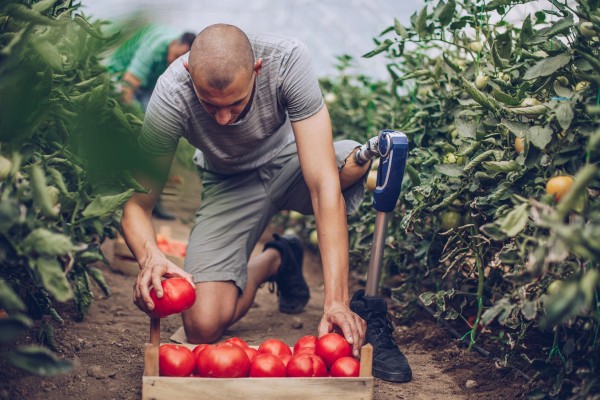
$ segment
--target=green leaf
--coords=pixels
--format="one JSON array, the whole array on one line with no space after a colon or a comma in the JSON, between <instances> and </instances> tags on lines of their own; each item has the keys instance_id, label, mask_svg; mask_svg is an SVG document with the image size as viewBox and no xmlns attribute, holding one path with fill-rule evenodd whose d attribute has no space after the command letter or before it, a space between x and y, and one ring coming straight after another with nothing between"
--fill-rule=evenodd
<instances>
[{"instance_id":1,"label":"green leaf","mask_svg":"<svg viewBox=\"0 0 600 400\"><path fill-rule=\"evenodd\" d=\"M526 43L534 34L530 15L528 14L523 23L522 26L519 38L519 43L521 47L524 47Z\"/></svg>"},{"instance_id":2,"label":"green leaf","mask_svg":"<svg viewBox=\"0 0 600 400\"><path fill-rule=\"evenodd\" d=\"M538 45L547 42L556 35L560 33L566 33L574 24L573 16L569 15L567 18L559 20L549 27L541 30L536 34L530 38L526 43L528 45Z\"/></svg>"},{"instance_id":3,"label":"green leaf","mask_svg":"<svg viewBox=\"0 0 600 400\"><path fill-rule=\"evenodd\" d=\"M454 120L458 135L462 138L469 138L476 139L476 131L477 125L476 121L471 118L457 117Z\"/></svg>"},{"instance_id":4,"label":"green leaf","mask_svg":"<svg viewBox=\"0 0 600 400\"><path fill-rule=\"evenodd\" d=\"M509 172L516 171L520 169L519 163L515 160L511 160L507 161L498 161L482 162L482 166L486 169L491 171L500 172Z\"/></svg>"},{"instance_id":5,"label":"green leaf","mask_svg":"<svg viewBox=\"0 0 600 400\"><path fill-rule=\"evenodd\" d=\"M45 289L59 302L64 302L73 298L73 293L62 267L56 258L42 257L32 261L36 268Z\"/></svg>"},{"instance_id":6,"label":"green leaf","mask_svg":"<svg viewBox=\"0 0 600 400\"><path fill-rule=\"evenodd\" d=\"M124 203L130 198L134 191L132 188L120 194L107 196L99 196L93 199L83 211L82 215L87 218L95 218L104 217L112 214L121 208Z\"/></svg>"},{"instance_id":7,"label":"green leaf","mask_svg":"<svg viewBox=\"0 0 600 400\"><path fill-rule=\"evenodd\" d=\"M408 34L405 28L404 27L397 18L394 18L394 29L397 35L398 35L404 39L408 38Z\"/></svg>"},{"instance_id":8,"label":"green leaf","mask_svg":"<svg viewBox=\"0 0 600 400\"><path fill-rule=\"evenodd\" d=\"M524 80L530 80L535 79L539 77L547 76L552 74L558 70L568 64L571 59L570 54L566 53L562 53L556 56L546 58L541 60L531 67L526 71L523 77Z\"/></svg>"},{"instance_id":9,"label":"green leaf","mask_svg":"<svg viewBox=\"0 0 600 400\"><path fill-rule=\"evenodd\" d=\"M501 231L505 233L509 237L514 237L522 231L526 227L529 217L529 206L527 203L523 203L513 208L506 216L505 215L499 223Z\"/></svg>"},{"instance_id":10,"label":"green leaf","mask_svg":"<svg viewBox=\"0 0 600 400\"><path fill-rule=\"evenodd\" d=\"M509 31L505 32L505 33L498 35L494 41L494 46L497 51L499 56L503 59L510 60L513 52L512 39Z\"/></svg>"},{"instance_id":11,"label":"green leaf","mask_svg":"<svg viewBox=\"0 0 600 400\"><path fill-rule=\"evenodd\" d=\"M58 256L65 255L77 249L73 244L68 236L61 234L52 232L44 228L38 228L30 233L24 240L22 244L22 249L24 253L33 256L41 255L50 256Z\"/></svg>"},{"instance_id":12,"label":"green leaf","mask_svg":"<svg viewBox=\"0 0 600 400\"><path fill-rule=\"evenodd\" d=\"M41 41L39 40L32 43L35 50L48 64L55 72L63 72L63 67L62 58L55 44L53 44L45 40Z\"/></svg>"},{"instance_id":13,"label":"green leaf","mask_svg":"<svg viewBox=\"0 0 600 400\"><path fill-rule=\"evenodd\" d=\"M0 343L6 343L13 342L29 328L31 327L32 323L30 319L23 315L17 315L4 318L0 318Z\"/></svg>"},{"instance_id":14,"label":"green leaf","mask_svg":"<svg viewBox=\"0 0 600 400\"><path fill-rule=\"evenodd\" d=\"M426 6L421 9L421 10L418 15L415 22L415 29L420 38L425 38L427 33L427 6Z\"/></svg>"},{"instance_id":15,"label":"green leaf","mask_svg":"<svg viewBox=\"0 0 600 400\"><path fill-rule=\"evenodd\" d=\"M395 42L390 39L385 39L384 42L380 43L375 49L363 55L362 57L366 58L370 58L386 50Z\"/></svg>"},{"instance_id":16,"label":"green leaf","mask_svg":"<svg viewBox=\"0 0 600 400\"><path fill-rule=\"evenodd\" d=\"M438 172L444 175L450 176L453 177L458 177L463 175L463 168L461 165L453 164L438 164L434 165L434 167Z\"/></svg>"},{"instance_id":17,"label":"green leaf","mask_svg":"<svg viewBox=\"0 0 600 400\"><path fill-rule=\"evenodd\" d=\"M442 27L448 25L454 17L456 9L456 4L455 0L449 0L443 7L440 12L439 16L439 20Z\"/></svg>"},{"instance_id":18,"label":"green leaf","mask_svg":"<svg viewBox=\"0 0 600 400\"><path fill-rule=\"evenodd\" d=\"M445 63L453 70L458 74L462 73L462 69L456 64L454 63L447 57L445 53L443 53L442 56Z\"/></svg>"},{"instance_id":19,"label":"green leaf","mask_svg":"<svg viewBox=\"0 0 600 400\"><path fill-rule=\"evenodd\" d=\"M434 299L436 296L436 294L432 292L426 292L419 295L419 299L422 301L425 306L429 306L432 304L433 304Z\"/></svg>"},{"instance_id":20,"label":"green leaf","mask_svg":"<svg viewBox=\"0 0 600 400\"><path fill-rule=\"evenodd\" d=\"M25 311L26 309L25 305L9 284L4 280L0 277L0 308L10 312L13 311Z\"/></svg>"},{"instance_id":21,"label":"green leaf","mask_svg":"<svg viewBox=\"0 0 600 400\"><path fill-rule=\"evenodd\" d=\"M73 363L67 360L59 359L56 355L46 348L39 346L30 345L32 346L21 346L6 355L6 359L14 366L34 375L41 376L51 376L68 373L73 367Z\"/></svg>"},{"instance_id":22,"label":"green leaf","mask_svg":"<svg viewBox=\"0 0 600 400\"><path fill-rule=\"evenodd\" d=\"M533 145L542 150L544 150L548 144L552 139L553 130L548 127L535 126L531 126L529 130L527 130L525 136L529 141Z\"/></svg>"},{"instance_id":23,"label":"green leaf","mask_svg":"<svg viewBox=\"0 0 600 400\"><path fill-rule=\"evenodd\" d=\"M560 102L556 108L555 111L557 119L563 130L567 130L569 128L574 117L574 113L570 103L566 102Z\"/></svg>"},{"instance_id":24,"label":"green leaf","mask_svg":"<svg viewBox=\"0 0 600 400\"><path fill-rule=\"evenodd\" d=\"M89 273L95 282L99 285L105 296L110 296L111 292L110 287L109 287L101 270L97 268L93 267L89 267L88 270Z\"/></svg>"}]
</instances>

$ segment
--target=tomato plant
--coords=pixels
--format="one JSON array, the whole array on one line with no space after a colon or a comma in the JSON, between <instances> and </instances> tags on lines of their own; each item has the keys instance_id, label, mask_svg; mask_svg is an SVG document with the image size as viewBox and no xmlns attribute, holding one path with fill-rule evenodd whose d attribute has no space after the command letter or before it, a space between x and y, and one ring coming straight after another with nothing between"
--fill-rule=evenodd
<instances>
[{"instance_id":1,"label":"tomato plant","mask_svg":"<svg viewBox=\"0 0 600 400\"><path fill-rule=\"evenodd\" d=\"M308 354L300 354L291 358L286 366L287 376L292 377L323 377L327 376L327 368L325 363L319 356Z\"/></svg>"},{"instance_id":2,"label":"tomato plant","mask_svg":"<svg viewBox=\"0 0 600 400\"><path fill-rule=\"evenodd\" d=\"M330 373L332 377L358 377L360 370L360 362L356 358L352 357L341 357L334 362L330 369Z\"/></svg>"},{"instance_id":3,"label":"tomato plant","mask_svg":"<svg viewBox=\"0 0 600 400\"><path fill-rule=\"evenodd\" d=\"M270 353L274 355L279 356L285 354L292 354L291 349L282 341L278 339L267 339L259 346L258 351L260 353Z\"/></svg>"},{"instance_id":4,"label":"tomato plant","mask_svg":"<svg viewBox=\"0 0 600 400\"><path fill-rule=\"evenodd\" d=\"M250 365L250 361L244 350L235 344L229 343L223 343L206 348L200 354L198 360L198 373L201 377L224 378L236 378L248 376Z\"/></svg>"},{"instance_id":5,"label":"tomato plant","mask_svg":"<svg viewBox=\"0 0 600 400\"><path fill-rule=\"evenodd\" d=\"M174 277L163 280L161 284L163 291L163 295L160 299L156 295L155 288L151 288L150 295L155 306L153 313L162 318L170 315L179 313L191 307L195 303L196 297L195 289L186 279L178 277Z\"/></svg>"},{"instance_id":6,"label":"tomato plant","mask_svg":"<svg viewBox=\"0 0 600 400\"><path fill-rule=\"evenodd\" d=\"M164 344L159 347L159 372L161 376L185 377L191 375L196 366L196 361L193 352L188 348L184 346L172 344Z\"/></svg>"},{"instance_id":7,"label":"tomato plant","mask_svg":"<svg viewBox=\"0 0 600 400\"><path fill-rule=\"evenodd\" d=\"M318 339L315 349L315 354L321 357L325 362L329 369L338 358L351 356L352 352L352 347L342 335L333 332L324 335Z\"/></svg>"},{"instance_id":8,"label":"tomato plant","mask_svg":"<svg viewBox=\"0 0 600 400\"><path fill-rule=\"evenodd\" d=\"M258 378L265 377L286 377L286 367L283 361L278 357L270 353L262 353L257 355L250 367L249 376Z\"/></svg>"}]
</instances>

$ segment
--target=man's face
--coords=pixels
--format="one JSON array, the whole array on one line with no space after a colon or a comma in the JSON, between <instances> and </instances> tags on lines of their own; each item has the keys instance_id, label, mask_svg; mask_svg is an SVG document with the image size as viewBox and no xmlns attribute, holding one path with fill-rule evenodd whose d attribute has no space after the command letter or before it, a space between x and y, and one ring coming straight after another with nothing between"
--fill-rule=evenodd
<instances>
[{"instance_id":1,"label":"man's face","mask_svg":"<svg viewBox=\"0 0 600 400\"><path fill-rule=\"evenodd\" d=\"M232 82L226 89L220 90L215 89L206 84L202 79L197 79L193 84L196 95L207 113L214 118L217 123L222 126L234 123L242 113L252 98L254 84L256 80L257 72L253 71L250 79L242 72L238 73Z\"/></svg>"}]
</instances>

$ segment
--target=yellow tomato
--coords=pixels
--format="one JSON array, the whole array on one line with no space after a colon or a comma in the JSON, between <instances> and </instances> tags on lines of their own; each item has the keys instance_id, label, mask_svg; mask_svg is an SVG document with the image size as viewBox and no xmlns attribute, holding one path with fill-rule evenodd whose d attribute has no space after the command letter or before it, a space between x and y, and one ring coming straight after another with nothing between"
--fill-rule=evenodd
<instances>
[{"instance_id":1,"label":"yellow tomato","mask_svg":"<svg viewBox=\"0 0 600 400\"><path fill-rule=\"evenodd\" d=\"M367 189L370 191L374 191L376 187L377 176L377 172L376 170L372 170L371 172L370 170L367 180Z\"/></svg>"},{"instance_id":2,"label":"yellow tomato","mask_svg":"<svg viewBox=\"0 0 600 400\"><path fill-rule=\"evenodd\" d=\"M515 140L514 145L515 150L517 153L521 153L524 149L524 147L525 143L524 138L520 138L518 136Z\"/></svg>"},{"instance_id":3,"label":"yellow tomato","mask_svg":"<svg viewBox=\"0 0 600 400\"><path fill-rule=\"evenodd\" d=\"M562 197L571 187L574 181L574 179L570 176L557 176L548 180L546 187L547 194L553 195L555 200L559 201Z\"/></svg>"}]
</instances>

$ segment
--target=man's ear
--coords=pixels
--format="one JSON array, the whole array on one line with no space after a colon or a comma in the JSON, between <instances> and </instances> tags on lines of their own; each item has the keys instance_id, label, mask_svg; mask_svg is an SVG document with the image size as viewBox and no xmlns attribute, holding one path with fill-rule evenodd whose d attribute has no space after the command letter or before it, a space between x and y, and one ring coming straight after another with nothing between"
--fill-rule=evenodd
<instances>
[{"instance_id":1,"label":"man's ear","mask_svg":"<svg viewBox=\"0 0 600 400\"><path fill-rule=\"evenodd\" d=\"M263 59L261 58L259 58L255 63L253 68L257 75L259 74L262 68L263 64Z\"/></svg>"}]
</instances>

